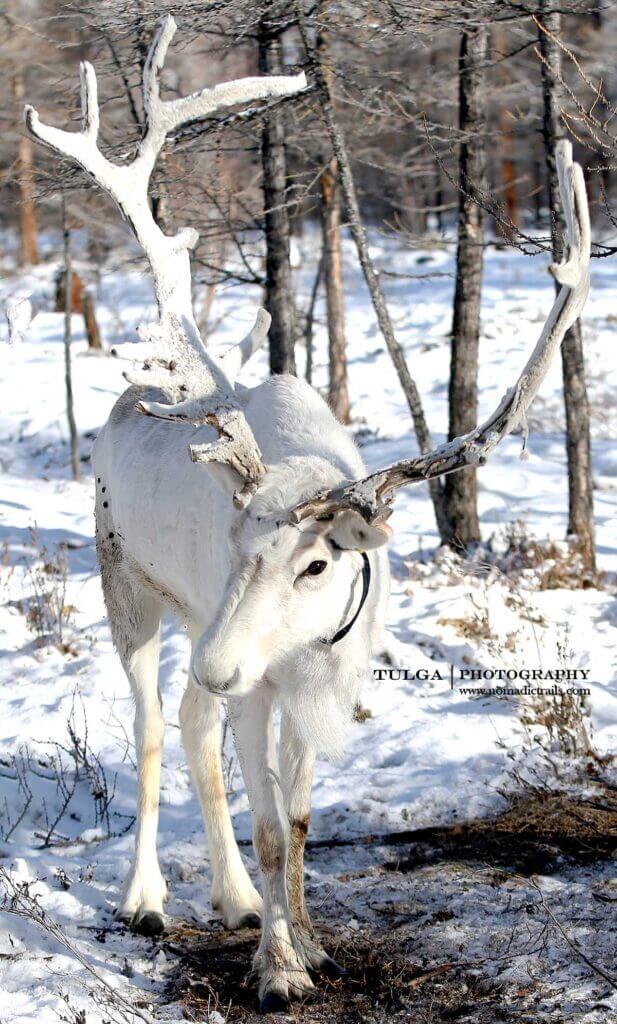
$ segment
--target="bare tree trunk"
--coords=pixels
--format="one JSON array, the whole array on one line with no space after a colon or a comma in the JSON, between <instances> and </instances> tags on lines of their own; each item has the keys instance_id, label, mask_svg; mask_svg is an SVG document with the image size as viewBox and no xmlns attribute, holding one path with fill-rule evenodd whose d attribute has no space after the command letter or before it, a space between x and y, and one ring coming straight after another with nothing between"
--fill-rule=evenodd
<instances>
[{"instance_id":1,"label":"bare tree trunk","mask_svg":"<svg viewBox=\"0 0 617 1024\"><path fill-rule=\"evenodd\" d=\"M85 289L82 299L82 309L87 340L89 349L97 351L103 348L98 325L96 318L94 300L91 293Z\"/></svg>"},{"instance_id":2,"label":"bare tree trunk","mask_svg":"<svg viewBox=\"0 0 617 1024\"><path fill-rule=\"evenodd\" d=\"M323 262L327 307L329 350L329 380L328 401L333 412L342 423L350 423L350 409L347 379L347 368L345 344L344 301L340 228L340 206L338 182L338 161L333 157L320 176L323 253Z\"/></svg>"},{"instance_id":3,"label":"bare tree trunk","mask_svg":"<svg viewBox=\"0 0 617 1024\"><path fill-rule=\"evenodd\" d=\"M508 225L500 224L499 229L508 242L513 240L514 231L509 225L510 221L515 227L518 222L518 210L515 167L512 157L512 145L511 118L507 110L501 109L499 117L500 134L502 149L502 175L506 213L508 221Z\"/></svg>"},{"instance_id":4,"label":"bare tree trunk","mask_svg":"<svg viewBox=\"0 0 617 1024\"><path fill-rule=\"evenodd\" d=\"M478 419L478 359L483 262L484 218L482 209L473 196L486 190L486 144L485 140L486 94L487 30L483 25L464 32L461 41L459 64L459 124L462 135L459 160L460 178L456 280L453 315L449 399L449 440L475 429ZM464 547L481 539L477 507L477 482L475 469L466 469L461 472L448 475L445 480L446 507L449 527L448 542Z\"/></svg>"},{"instance_id":5,"label":"bare tree trunk","mask_svg":"<svg viewBox=\"0 0 617 1024\"><path fill-rule=\"evenodd\" d=\"M71 269L69 286L67 289L67 273L65 265L65 269L59 273L56 280L55 307L55 312L64 312L66 309L67 299L70 293L71 313L80 314L83 312L83 283L79 274L73 269Z\"/></svg>"},{"instance_id":6,"label":"bare tree trunk","mask_svg":"<svg viewBox=\"0 0 617 1024\"><path fill-rule=\"evenodd\" d=\"M323 243L322 254L327 306L329 349L329 382L328 401L333 412L342 423L350 423L350 409L348 389L345 337L345 319L340 220L339 165L334 155L324 169L320 177L322 230ZM322 64L324 77L331 93L332 89L331 71L327 65L327 30L323 27L317 40L317 49ZM327 23L329 3L325 0L321 8L322 22Z\"/></svg>"},{"instance_id":7,"label":"bare tree trunk","mask_svg":"<svg viewBox=\"0 0 617 1024\"><path fill-rule=\"evenodd\" d=\"M432 205L434 209L435 225L438 232L442 231L444 226L443 222L444 218L442 209L443 203L442 171L439 161L433 159L432 164L433 169L431 177L431 181L428 187L430 197L429 201ZM429 73L431 79L439 73L439 63L435 49L431 47L429 55ZM431 116L434 120L436 115L432 112ZM427 217L427 227L429 222Z\"/></svg>"},{"instance_id":8,"label":"bare tree trunk","mask_svg":"<svg viewBox=\"0 0 617 1024\"><path fill-rule=\"evenodd\" d=\"M586 570L595 571L595 550L589 405L585 381L581 327L579 319L567 333L561 346L566 422L566 438L569 496L568 534L577 538ZM561 52L555 40L560 35L561 17L558 13L541 14L546 32L539 30L540 51L542 59L543 107L543 129L550 208L552 213L552 240L554 259L559 262L563 251L564 220L560 200L555 159L555 146L558 139L564 136L560 116L561 92Z\"/></svg>"},{"instance_id":9,"label":"bare tree trunk","mask_svg":"<svg viewBox=\"0 0 617 1024\"><path fill-rule=\"evenodd\" d=\"M74 414L71 365L71 337L72 292L71 240L65 201L63 196L62 207L62 216L64 247L65 273L65 318L64 341L65 383L67 417L69 430L72 474L73 480L79 480L79 457L78 438Z\"/></svg>"},{"instance_id":10,"label":"bare tree trunk","mask_svg":"<svg viewBox=\"0 0 617 1024\"><path fill-rule=\"evenodd\" d=\"M543 222L543 206L545 186L545 180L543 161L537 147L534 145L533 174L534 188L532 193L534 218L534 226L537 231L541 230Z\"/></svg>"},{"instance_id":11,"label":"bare tree trunk","mask_svg":"<svg viewBox=\"0 0 617 1024\"><path fill-rule=\"evenodd\" d=\"M39 263L36 209L34 195L33 145L31 138L22 131L19 138L17 159L18 181L20 194L19 215L20 233L19 262L20 266L34 265ZM16 106L21 110L23 106L24 91L23 74L18 70L13 77L13 93Z\"/></svg>"},{"instance_id":12,"label":"bare tree trunk","mask_svg":"<svg viewBox=\"0 0 617 1024\"><path fill-rule=\"evenodd\" d=\"M500 96L499 105L499 136L501 148L502 182L505 204L505 210L508 221L516 226L518 222L518 209L515 166L512 155L512 117L510 113L505 107ZM507 44L504 30L502 24L498 23L492 29L495 52L501 58L496 67L496 80L497 86L501 91L508 83L508 75L506 69ZM507 241L513 241L514 231L508 224L497 223L497 229Z\"/></svg>"},{"instance_id":13,"label":"bare tree trunk","mask_svg":"<svg viewBox=\"0 0 617 1024\"><path fill-rule=\"evenodd\" d=\"M323 273L323 254L322 252L315 275L306 316L304 336L306 351L306 357L305 378L308 383L312 385L313 365L313 335L314 313L320 284Z\"/></svg>"},{"instance_id":14,"label":"bare tree trunk","mask_svg":"<svg viewBox=\"0 0 617 1024\"><path fill-rule=\"evenodd\" d=\"M81 278L75 270L70 271L70 289L67 289L67 276L66 269L58 275L56 282L55 307L55 312L62 312L66 310L67 298L70 291L71 301L71 312L83 315L86 335L89 349L96 350L103 350L98 324L96 320L94 300L91 294L85 289Z\"/></svg>"},{"instance_id":15,"label":"bare tree trunk","mask_svg":"<svg viewBox=\"0 0 617 1024\"><path fill-rule=\"evenodd\" d=\"M296 373L294 345L296 336L296 313L293 295L290 259L290 223L286 190L287 170L283 123L279 113L272 113L264 117L261 144L265 217L266 259L266 291L264 304L272 318L269 335L270 357L270 369L272 373ZM272 19L263 17L259 26L259 70L266 74L283 74L281 41Z\"/></svg>"},{"instance_id":16,"label":"bare tree trunk","mask_svg":"<svg viewBox=\"0 0 617 1024\"><path fill-rule=\"evenodd\" d=\"M366 233L361 218L353 176L343 136L334 113L329 88L314 47L310 40L303 18L300 14L298 20L305 49L313 70L323 115L340 171L340 177L350 228L356 247L359 260L381 331L396 371L411 414L417 439L421 452L427 452L434 446L426 421L418 388L408 369L403 352L396 338L379 280L370 256ZM428 482L438 528L442 540L447 534L447 520L442 485L437 478Z\"/></svg>"}]
</instances>

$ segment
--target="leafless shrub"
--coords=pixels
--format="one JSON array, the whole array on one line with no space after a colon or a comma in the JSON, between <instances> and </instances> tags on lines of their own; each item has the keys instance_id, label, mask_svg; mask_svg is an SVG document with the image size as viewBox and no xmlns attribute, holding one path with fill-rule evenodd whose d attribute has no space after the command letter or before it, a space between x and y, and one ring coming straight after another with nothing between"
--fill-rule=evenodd
<instances>
[{"instance_id":1,"label":"leafless shrub","mask_svg":"<svg viewBox=\"0 0 617 1024\"><path fill-rule=\"evenodd\" d=\"M90 747L87 722L83 703L75 694L67 721L67 738L64 743L54 742L46 744L51 750L46 754L36 753L24 743L15 753L0 758L0 776L16 783L21 799L21 810L12 813L5 797L4 812L0 814L0 836L7 841L23 821L34 802L41 813L36 816L44 821L44 826L34 833L44 847L66 845L74 840L58 831L61 822L68 816L80 821L79 813L73 809L75 798L85 790L89 794L92 810L91 827L97 830L96 837L105 838L119 834L112 827L112 817L119 817L119 812L112 812L111 807L115 794L116 776L110 784L100 759ZM54 798L48 796L49 786L40 786L40 781L51 786ZM133 821L131 817L120 833L131 827Z\"/></svg>"},{"instance_id":2,"label":"leafless shrub","mask_svg":"<svg viewBox=\"0 0 617 1024\"><path fill-rule=\"evenodd\" d=\"M0 757L0 777L7 778L17 782L18 792L22 802L21 808L13 815L10 810L6 795L4 799L4 814L0 816L0 837L5 841L9 840L24 819L32 803L33 794L28 781L28 773L29 769L28 756L21 748L16 755L12 755L8 758Z\"/></svg>"},{"instance_id":3,"label":"leafless shrub","mask_svg":"<svg viewBox=\"0 0 617 1024\"><path fill-rule=\"evenodd\" d=\"M586 589L603 586L604 574L585 569L580 545L574 540L559 544L551 540L541 542L529 535L524 524L517 520L506 528L501 538L494 535L489 542L489 560L491 553L499 569L509 578L517 578L523 574L534 581L535 589L541 590L562 589Z\"/></svg>"},{"instance_id":4,"label":"leafless shrub","mask_svg":"<svg viewBox=\"0 0 617 1024\"><path fill-rule=\"evenodd\" d=\"M523 705L519 716L522 723L533 735L534 742L545 746L553 752L558 752L567 756L598 757L591 739L591 725L589 703L585 695L574 695L562 691L552 695L536 695L532 701ZM536 730L539 725L545 732L544 736Z\"/></svg>"},{"instance_id":5,"label":"leafless shrub","mask_svg":"<svg viewBox=\"0 0 617 1024\"><path fill-rule=\"evenodd\" d=\"M88 1024L86 1012L84 1009L78 1009L73 1006L70 1000L69 994L60 992L60 996L67 1010L59 1014L59 1019L66 1024Z\"/></svg>"},{"instance_id":6,"label":"leafless shrub","mask_svg":"<svg viewBox=\"0 0 617 1024\"><path fill-rule=\"evenodd\" d=\"M438 576L439 584L459 585L464 576L482 577L490 580L498 577L513 590L523 581L527 590L576 589L602 588L606 583L605 573L585 570L580 546L574 539L562 542L547 539L542 541L532 536L523 522L515 521L496 530L488 540L466 551L457 552L448 547L438 549L433 565L425 560L408 560L405 564L409 574L410 583L427 580L431 575Z\"/></svg>"},{"instance_id":7,"label":"leafless shrub","mask_svg":"<svg viewBox=\"0 0 617 1024\"><path fill-rule=\"evenodd\" d=\"M437 620L439 625L451 626L461 635L467 639L478 642L488 640L493 638L493 633L490 626L488 607L485 607L477 612L472 618L462 617L442 617Z\"/></svg>"},{"instance_id":8,"label":"leafless shrub","mask_svg":"<svg viewBox=\"0 0 617 1024\"><path fill-rule=\"evenodd\" d=\"M32 544L36 553L27 566L26 577L28 592L22 605L28 625L35 637L38 646L53 645L63 653L72 653L73 649L69 636L69 630L72 625L73 606L67 604L68 567L65 548L59 544L52 550L40 544L36 529L30 530Z\"/></svg>"},{"instance_id":9,"label":"leafless shrub","mask_svg":"<svg viewBox=\"0 0 617 1024\"><path fill-rule=\"evenodd\" d=\"M105 771L99 758L92 750L89 744L87 720L83 703L80 698L81 716L81 729L77 726L76 701L75 695L67 722L68 741L64 744L54 743L52 751L47 759L39 760L39 771L44 773L42 777L55 781L59 807L54 816L49 815L45 805L46 831L36 835L43 840L43 846L53 845L60 838L55 830L66 813L79 787L85 785L88 789L93 803L95 828L101 827L106 837L111 835L110 807L115 791L115 777L110 789Z\"/></svg>"},{"instance_id":10,"label":"leafless shrub","mask_svg":"<svg viewBox=\"0 0 617 1024\"><path fill-rule=\"evenodd\" d=\"M40 904L38 894L32 892L37 882L17 882L5 868L0 868L0 885L2 892L2 898L0 902L0 912L18 917L31 922L50 936L66 951L75 958L95 981L95 989L89 993L99 1006L104 1006L108 1012L106 1016L112 1020L132 1024L138 1019L148 1024L152 1024L150 1017L131 1003L99 973L92 963L67 936L59 925ZM68 997L63 996L64 1001L71 1016L60 1018L75 1024L80 1024L87 1019L82 1011L76 1013L75 1008L71 1007Z\"/></svg>"},{"instance_id":11,"label":"leafless shrub","mask_svg":"<svg viewBox=\"0 0 617 1024\"><path fill-rule=\"evenodd\" d=\"M551 752L570 758L589 758L600 760L593 744L589 700L584 692L569 693L571 689L584 690L582 686L555 686L552 693L537 693L520 705L519 716L531 743ZM571 668L572 653L568 647L566 634L557 644L557 662L560 668Z\"/></svg>"}]
</instances>

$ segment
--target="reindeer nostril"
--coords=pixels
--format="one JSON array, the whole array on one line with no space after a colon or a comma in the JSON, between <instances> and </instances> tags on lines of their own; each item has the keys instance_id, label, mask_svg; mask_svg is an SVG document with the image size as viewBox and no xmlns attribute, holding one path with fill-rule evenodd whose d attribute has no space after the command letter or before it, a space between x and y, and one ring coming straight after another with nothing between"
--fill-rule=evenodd
<instances>
[{"instance_id":1,"label":"reindeer nostril","mask_svg":"<svg viewBox=\"0 0 617 1024\"><path fill-rule=\"evenodd\" d=\"M222 679L216 677L215 673L208 671L208 666L206 666L206 671L202 673L198 673L193 665L190 666L190 676L193 683L200 688L206 690L214 695L223 696L232 690L239 680L240 673L238 668L235 669L232 675L227 678Z\"/></svg>"}]
</instances>

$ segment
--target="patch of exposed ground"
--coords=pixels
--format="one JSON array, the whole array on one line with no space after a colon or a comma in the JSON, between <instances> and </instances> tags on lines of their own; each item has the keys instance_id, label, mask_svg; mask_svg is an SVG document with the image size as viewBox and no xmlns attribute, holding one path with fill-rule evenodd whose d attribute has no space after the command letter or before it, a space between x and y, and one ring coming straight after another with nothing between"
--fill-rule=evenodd
<instances>
[{"instance_id":1,"label":"patch of exposed ground","mask_svg":"<svg viewBox=\"0 0 617 1024\"><path fill-rule=\"evenodd\" d=\"M426 1024L455 1021L465 1024L532 1024L558 1020L563 1024L603 1024L617 1015L613 963L617 926L614 913L617 891L612 860L617 850L617 793L598 787L591 798L537 792L515 802L499 819L363 839L352 846L340 841L311 843L308 853L308 899L324 946L348 971L347 977L337 982L319 979L313 999L291 1006L289 1019L307 1024L382 1024L398 1020ZM206 1021L214 1008L231 1024L256 1020L256 982L249 969L258 938L257 932L228 933L211 928L202 930L177 924L162 942L166 955L175 962L161 1012L176 1008L189 1020ZM342 856L349 870L340 874Z\"/></svg>"}]
</instances>

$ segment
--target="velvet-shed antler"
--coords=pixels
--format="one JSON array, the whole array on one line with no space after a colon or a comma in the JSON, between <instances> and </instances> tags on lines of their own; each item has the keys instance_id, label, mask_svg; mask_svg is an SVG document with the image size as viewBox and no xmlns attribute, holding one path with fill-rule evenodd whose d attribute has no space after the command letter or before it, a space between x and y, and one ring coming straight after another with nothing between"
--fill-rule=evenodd
<instances>
[{"instance_id":1,"label":"velvet-shed antler","mask_svg":"<svg viewBox=\"0 0 617 1024\"><path fill-rule=\"evenodd\" d=\"M234 496L235 505L245 507L265 473L258 446L234 392L234 386L221 360L210 355L201 340L192 309L190 251L198 242L198 232L186 226L173 235L164 234L153 217L148 197L150 177L167 137L180 126L225 108L272 97L290 95L306 88L305 74L290 76L250 77L220 84L179 99L163 100L160 94L159 75L177 24L169 14L159 22L143 70L143 92L146 126L132 163L118 165L106 158L98 147L99 111L95 70L88 62L81 63L82 127L80 132L69 132L42 123L34 107L25 107L25 125L35 139L80 165L116 202L147 257L153 273L159 320L139 330L143 339L154 342L154 354L139 372L125 374L130 383L164 388L171 402L140 401L137 408L147 416L214 426L220 436L213 444L189 446L190 457L197 462L223 462L233 467L242 479L242 485ZM263 341L269 326L269 315L261 309L251 335L239 347L240 362Z\"/></svg>"}]
</instances>

